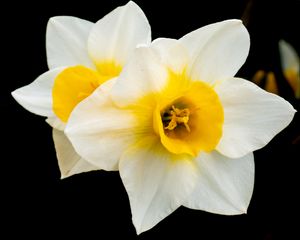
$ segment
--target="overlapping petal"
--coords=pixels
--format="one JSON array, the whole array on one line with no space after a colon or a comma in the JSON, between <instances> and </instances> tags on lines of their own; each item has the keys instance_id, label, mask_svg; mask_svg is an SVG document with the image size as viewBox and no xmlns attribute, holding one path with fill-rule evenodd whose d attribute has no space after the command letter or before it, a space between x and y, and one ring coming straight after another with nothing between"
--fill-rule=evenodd
<instances>
[{"instance_id":1,"label":"overlapping petal","mask_svg":"<svg viewBox=\"0 0 300 240\"><path fill-rule=\"evenodd\" d=\"M201 153L196 160L197 164L197 179L195 188L192 194L188 197L186 202L183 205L190 208L200 210L221 214L232 215L246 213L253 191L254 181L254 158L252 153L249 154L237 159L231 159L222 155L215 151L208 153Z\"/></svg>"},{"instance_id":2,"label":"overlapping petal","mask_svg":"<svg viewBox=\"0 0 300 240\"><path fill-rule=\"evenodd\" d=\"M57 16L50 19L47 26L46 41L47 59L49 68L52 69L57 67L66 66L82 65L91 68L95 68L95 66L90 58L88 54L87 47L87 43L88 37L92 28L94 24L91 22L76 17L66 16Z\"/></svg>"},{"instance_id":3,"label":"overlapping petal","mask_svg":"<svg viewBox=\"0 0 300 240\"><path fill-rule=\"evenodd\" d=\"M166 67L161 64L159 56L153 49L146 47L139 47L134 53L134 54L120 75L113 88L111 92L112 97L115 102L120 106L124 106L132 104L140 98L144 96L149 93L154 93L162 89L165 85L167 81L168 72Z\"/></svg>"},{"instance_id":4,"label":"overlapping petal","mask_svg":"<svg viewBox=\"0 0 300 240\"><path fill-rule=\"evenodd\" d=\"M34 81L30 84L20 88L12 92L12 95L18 103L22 106L27 110L35 114L43 116L53 117L54 115L52 108L52 88L55 77L65 68L57 68L50 70L45 73L41 75Z\"/></svg>"},{"instance_id":5,"label":"overlapping petal","mask_svg":"<svg viewBox=\"0 0 300 240\"><path fill-rule=\"evenodd\" d=\"M145 139L128 149L122 156L120 162L120 174L129 197L132 214L132 219L138 234L151 228L181 205L193 190L196 180L196 169L192 161L188 157L174 158L158 143L156 137L145 138Z\"/></svg>"},{"instance_id":6,"label":"overlapping petal","mask_svg":"<svg viewBox=\"0 0 300 240\"><path fill-rule=\"evenodd\" d=\"M217 85L216 90L219 96L224 109L224 118L223 135L217 147L217 150L226 156L233 158L238 158L265 146L272 138L289 124L293 118L295 111L291 104L275 94L269 93L261 89L251 82L237 78L232 78Z\"/></svg>"},{"instance_id":7,"label":"overlapping petal","mask_svg":"<svg viewBox=\"0 0 300 240\"><path fill-rule=\"evenodd\" d=\"M212 84L218 81L231 77L233 77L245 61L248 55L250 44L249 36L248 32L240 20L229 20L211 24L196 30L184 36L179 40L188 50L190 58L188 69L189 69L190 75L193 79L207 82Z\"/></svg>"},{"instance_id":8,"label":"overlapping petal","mask_svg":"<svg viewBox=\"0 0 300 240\"><path fill-rule=\"evenodd\" d=\"M55 146L58 162L59 168L61 172L61 178L64 178L69 177L75 174L96 170L100 169L96 167L85 160L80 156L76 153L72 145L68 139L63 132L55 129L53 129L53 138Z\"/></svg>"},{"instance_id":9,"label":"overlapping petal","mask_svg":"<svg viewBox=\"0 0 300 240\"><path fill-rule=\"evenodd\" d=\"M151 43L151 47L158 55L162 64L164 64L168 69L173 71L175 73L181 73L187 66L189 58L187 49L180 43L180 41L174 39L164 38L159 38L155 40Z\"/></svg>"},{"instance_id":10,"label":"overlapping petal","mask_svg":"<svg viewBox=\"0 0 300 240\"><path fill-rule=\"evenodd\" d=\"M100 87L94 91L94 93L76 106L71 115L65 131L72 143L76 151L85 159L99 168L106 170L118 170L118 164L120 157L129 144L133 142L134 135L132 134L134 127L134 120L131 113L117 108L108 95Z\"/></svg>"},{"instance_id":11,"label":"overlapping petal","mask_svg":"<svg viewBox=\"0 0 300 240\"><path fill-rule=\"evenodd\" d=\"M149 44L151 41L151 30L147 19L143 12L134 2L130 1L125 6L119 7L114 10L98 21L93 27L88 39L88 52L96 65L104 61L115 59L117 64L124 65L128 60L136 46L140 44Z\"/></svg>"},{"instance_id":12,"label":"overlapping petal","mask_svg":"<svg viewBox=\"0 0 300 240\"><path fill-rule=\"evenodd\" d=\"M50 117L49 116L46 120L46 121L51 127L61 131L64 131L66 124L59 119L58 117L54 116Z\"/></svg>"}]
</instances>

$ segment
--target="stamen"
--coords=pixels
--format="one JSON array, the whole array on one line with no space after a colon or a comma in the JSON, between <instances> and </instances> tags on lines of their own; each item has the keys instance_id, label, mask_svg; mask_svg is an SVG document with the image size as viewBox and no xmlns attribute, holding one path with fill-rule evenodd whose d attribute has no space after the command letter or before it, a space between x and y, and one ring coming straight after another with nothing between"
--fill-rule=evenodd
<instances>
[{"instance_id":1,"label":"stamen","mask_svg":"<svg viewBox=\"0 0 300 240\"><path fill-rule=\"evenodd\" d=\"M174 130L178 125L179 124L184 124L185 127L188 132L190 132L190 128L188 124L190 112L188 108L180 109L176 108L173 104L172 106L172 110L170 110L166 112L167 116L163 116L162 119L164 121L169 121L168 124L164 129L170 130Z\"/></svg>"}]
</instances>

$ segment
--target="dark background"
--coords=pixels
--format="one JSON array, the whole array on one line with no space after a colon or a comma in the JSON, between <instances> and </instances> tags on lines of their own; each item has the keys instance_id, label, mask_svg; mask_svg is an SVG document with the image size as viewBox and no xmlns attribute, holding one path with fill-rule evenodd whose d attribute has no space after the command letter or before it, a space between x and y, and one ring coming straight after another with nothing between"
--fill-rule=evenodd
<instances>
[{"instance_id":1,"label":"dark background","mask_svg":"<svg viewBox=\"0 0 300 240\"><path fill-rule=\"evenodd\" d=\"M294 239L299 238L299 163L299 118L298 113L291 125L277 136L269 145L255 153L256 175L254 192L247 215L233 216L224 216L188 209L181 207L152 229L137 237L132 223L128 198L117 172L98 171L77 175L61 181L53 144L51 128L45 123L43 118L26 111L11 98L10 92L31 82L38 76L47 70L45 46L45 34L47 21L50 17L58 15L71 15L95 22L116 7L127 3L127 1L48 1L33 3L28 1L21 3L11 1L1 8L1 36L3 61L1 71L1 96L0 100L1 118L1 197L1 234L9 232L9 239L16 235L42 239L80 236L84 239L159 239L163 237L170 239ZM277 43L282 38L289 42L299 51L299 23L300 1L295 0L269 1L256 0L198 1L136 1L138 5L143 9L151 25L153 38L162 37L178 38L189 32L207 24L231 18L242 18L250 33L251 45L249 57L246 63L237 75L249 79L260 69L275 72L281 95L288 100L299 110L299 100L294 99L292 91L281 73Z\"/></svg>"}]
</instances>

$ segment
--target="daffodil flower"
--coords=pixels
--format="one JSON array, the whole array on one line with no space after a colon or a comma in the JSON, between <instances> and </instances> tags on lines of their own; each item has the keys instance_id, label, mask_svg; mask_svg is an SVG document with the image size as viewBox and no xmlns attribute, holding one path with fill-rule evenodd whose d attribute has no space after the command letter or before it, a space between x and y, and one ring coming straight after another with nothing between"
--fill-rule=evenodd
<instances>
[{"instance_id":1,"label":"daffodil flower","mask_svg":"<svg viewBox=\"0 0 300 240\"><path fill-rule=\"evenodd\" d=\"M82 159L74 150L71 144L64 134L63 131L73 109L78 103L88 96L99 86L106 81L119 75L125 63L127 62L136 46L140 44L148 45L151 41L151 33L150 26L142 10L134 2L130 2L124 6L117 8L95 23L84 20L74 17L63 16L50 18L47 26L46 41L47 59L50 70L40 76L32 83L16 90L12 93L13 97L26 109L36 114L47 117L47 121L53 128L53 137L58 158L58 162L62 177L67 177L77 173L98 169L98 167Z\"/></svg>"},{"instance_id":2,"label":"daffodil flower","mask_svg":"<svg viewBox=\"0 0 300 240\"><path fill-rule=\"evenodd\" d=\"M294 92L296 98L300 99L300 60L298 55L294 48L288 43L284 40L280 40L279 43L279 50L281 58L281 64L284 75L287 80L292 88Z\"/></svg>"},{"instance_id":3,"label":"daffodil flower","mask_svg":"<svg viewBox=\"0 0 300 240\"><path fill-rule=\"evenodd\" d=\"M161 38L154 41L150 47L139 47L114 83L108 82L104 84L106 88L105 93L99 88L90 96L77 105L71 115L65 131L77 152L93 165L106 170L114 170L118 168L129 197L134 225L138 234L151 228L181 205L214 213L230 215L245 213L252 195L254 179L254 162L253 151L263 147L280 131L290 123L294 115L295 111L289 103L280 97L265 91L249 81L233 77L245 61L248 54L250 43L248 32L240 20L228 20L206 26L190 33L178 40Z\"/></svg>"}]
</instances>

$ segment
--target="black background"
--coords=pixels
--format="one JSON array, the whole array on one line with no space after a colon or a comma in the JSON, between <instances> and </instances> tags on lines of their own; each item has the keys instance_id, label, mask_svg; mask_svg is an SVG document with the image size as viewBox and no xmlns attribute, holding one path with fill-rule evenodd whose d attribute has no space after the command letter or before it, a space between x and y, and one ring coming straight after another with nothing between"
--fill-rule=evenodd
<instances>
[{"instance_id":1,"label":"black background","mask_svg":"<svg viewBox=\"0 0 300 240\"><path fill-rule=\"evenodd\" d=\"M116 7L127 3L127 1L49 1L34 3L28 1L21 3L11 1L1 8L1 27L2 57L4 61L1 65L1 140L1 207L2 229L1 234L9 233L9 239L16 235L35 237L40 239L81 236L85 239L159 239L163 237L175 239L296 239L299 234L299 197L299 141L295 141L299 133L299 118L298 113L290 126L282 132L267 146L261 150L255 152L256 175L254 192L247 214L238 216L223 216L188 209L181 207L149 231L137 236L132 224L128 198L117 172L98 171L77 175L61 181L51 134L51 128L45 123L43 118L26 111L11 98L10 92L17 88L28 84L41 74L47 70L45 46L45 34L47 21L50 17L58 15L71 15L95 22ZM277 45L279 39L283 38L292 44L299 51L299 22L300 2L296 0L286 1L232 1L164 1L136 1L144 11L151 25L153 38L162 37L178 38L189 32L207 24L231 18L243 18L250 33L251 45L249 57L246 63L237 75L249 79L259 69L275 72L279 86L280 94L288 100L299 110L299 102L293 98L292 93L281 72Z\"/></svg>"}]
</instances>

